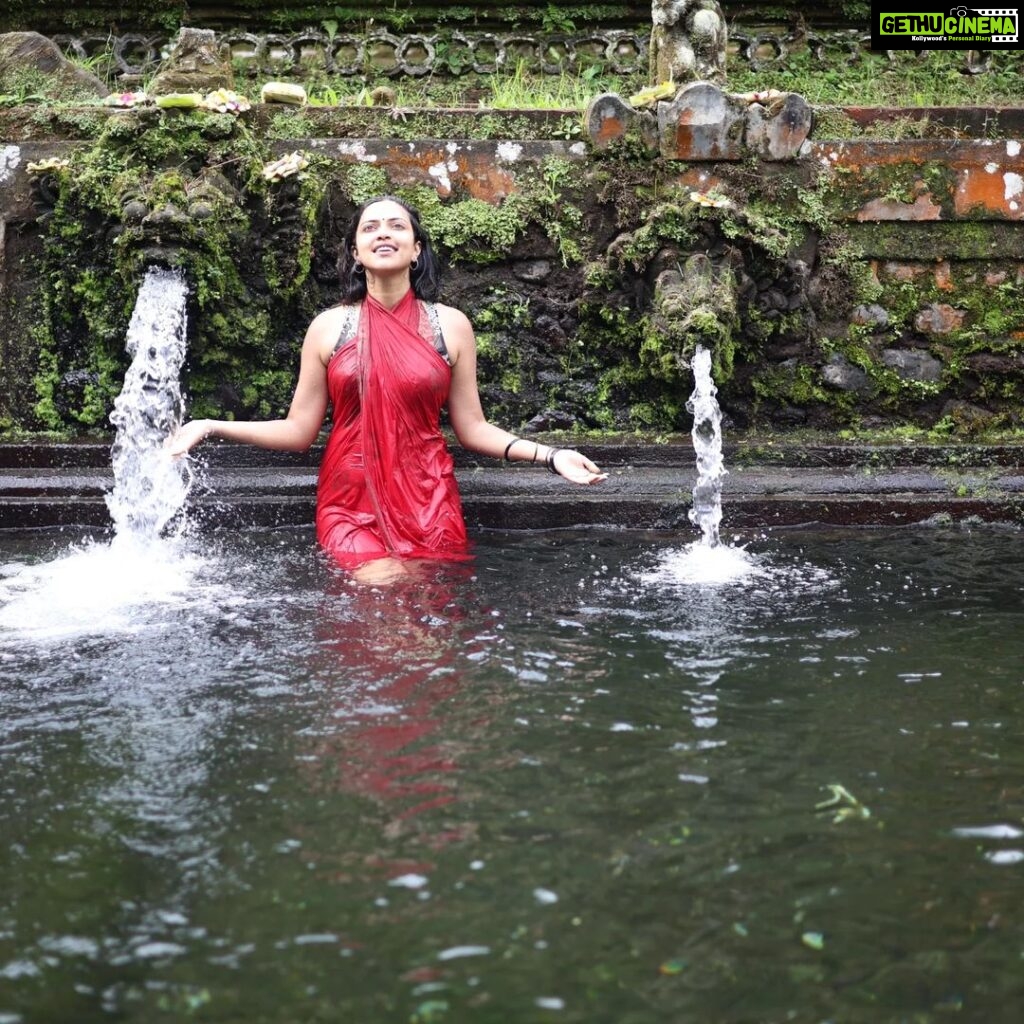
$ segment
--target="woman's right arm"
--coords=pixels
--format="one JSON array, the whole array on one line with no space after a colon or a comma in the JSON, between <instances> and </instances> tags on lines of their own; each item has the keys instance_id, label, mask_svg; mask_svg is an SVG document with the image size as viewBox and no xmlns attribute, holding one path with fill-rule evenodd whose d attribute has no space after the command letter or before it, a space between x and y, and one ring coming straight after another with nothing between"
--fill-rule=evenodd
<instances>
[{"instance_id":1,"label":"woman's right arm","mask_svg":"<svg viewBox=\"0 0 1024 1024\"><path fill-rule=\"evenodd\" d=\"M183 455L204 439L211 436L274 450L305 451L314 442L323 423L328 401L326 366L334 341L331 334L337 320L330 310L319 315L310 325L303 343L298 381L286 418L267 421L194 420L184 424L167 442L168 451L175 456Z\"/></svg>"}]
</instances>

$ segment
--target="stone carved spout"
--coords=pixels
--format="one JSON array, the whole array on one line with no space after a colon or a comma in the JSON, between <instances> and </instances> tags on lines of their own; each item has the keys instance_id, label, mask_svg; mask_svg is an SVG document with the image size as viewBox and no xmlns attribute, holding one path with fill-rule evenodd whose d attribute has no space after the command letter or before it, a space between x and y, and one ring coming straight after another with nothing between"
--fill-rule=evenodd
<instances>
[{"instance_id":1,"label":"stone carved spout","mask_svg":"<svg viewBox=\"0 0 1024 1024\"><path fill-rule=\"evenodd\" d=\"M700 345L714 353L723 345L728 345L735 327L737 298L734 274L728 264L717 264L704 253L693 253L683 263L662 270L654 283L653 324L664 336L675 344L686 357Z\"/></svg>"},{"instance_id":2,"label":"stone carved spout","mask_svg":"<svg viewBox=\"0 0 1024 1024\"><path fill-rule=\"evenodd\" d=\"M158 178L142 181L120 195L120 223L113 229L121 246L135 249L141 253L145 265L176 266L181 264L181 251L185 249L201 249L213 243L206 238L206 225L211 219L237 209L243 201L242 195L221 173L204 167L197 175L176 183L172 191Z\"/></svg>"}]
</instances>

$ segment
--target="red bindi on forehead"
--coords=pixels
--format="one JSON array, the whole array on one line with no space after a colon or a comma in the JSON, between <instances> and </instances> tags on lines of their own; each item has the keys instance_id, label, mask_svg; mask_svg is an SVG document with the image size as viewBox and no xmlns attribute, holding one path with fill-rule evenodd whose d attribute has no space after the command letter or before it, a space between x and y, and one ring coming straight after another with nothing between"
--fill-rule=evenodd
<instances>
[{"instance_id":1,"label":"red bindi on forehead","mask_svg":"<svg viewBox=\"0 0 1024 1024\"><path fill-rule=\"evenodd\" d=\"M383 220L391 224L399 223L408 225L410 218L406 211L400 207L392 205L384 205L379 208L375 205L368 208L363 214L360 222L362 226L379 223Z\"/></svg>"}]
</instances>

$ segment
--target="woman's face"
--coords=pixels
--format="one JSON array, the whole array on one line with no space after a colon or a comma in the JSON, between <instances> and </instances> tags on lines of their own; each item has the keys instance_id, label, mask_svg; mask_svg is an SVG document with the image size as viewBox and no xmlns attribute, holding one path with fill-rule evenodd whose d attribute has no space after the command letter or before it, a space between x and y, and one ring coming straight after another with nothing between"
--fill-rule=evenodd
<instances>
[{"instance_id":1,"label":"woman's face","mask_svg":"<svg viewBox=\"0 0 1024 1024\"><path fill-rule=\"evenodd\" d=\"M409 213L399 204L390 200L381 200L370 205L362 213L356 231L354 247L355 258L372 274L407 271L412 261L419 256L421 245L415 238Z\"/></svg>"}]
</instances>

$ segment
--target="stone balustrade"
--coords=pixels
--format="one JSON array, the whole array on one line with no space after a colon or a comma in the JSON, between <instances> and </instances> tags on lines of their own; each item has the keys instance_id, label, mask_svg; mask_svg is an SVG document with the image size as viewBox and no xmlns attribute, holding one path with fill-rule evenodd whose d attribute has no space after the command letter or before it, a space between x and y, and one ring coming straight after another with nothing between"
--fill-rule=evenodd
<instances>
[{"instance_id":1,"label":"stone balustrade","mask_svg":"<svg viewBox=\"0 0 1024 1024\"><path fill-rule=\"evenodd\" d=\"M383 30L332 33L313 27L290 34L229 30L218 34L219 41L228 49L240 73L254 77L288 74L299 78L314 72L345 77L367 76L418 77L427 75L456 77L470 72L484 75L515 69L520 61L551 76L572 73L591 66L620 75L646 74L649 34L641 29L595 29L566 33L456 31L405 33ZM855 29L825 29L811 33L755 27L730 32L728 50L731 58L757 69L784 68L795 56L809 54L825 67L849 61L870 48L870 33ZM51 37L66 52L84 60L109 54L116 77L144 76L152 72L173 46L173 34L136 32L120 34L55 34ZM989 68L989 54L973 50L963 53L963 70L970 73L983 73Z\"/></svg>"}]
</instances>

